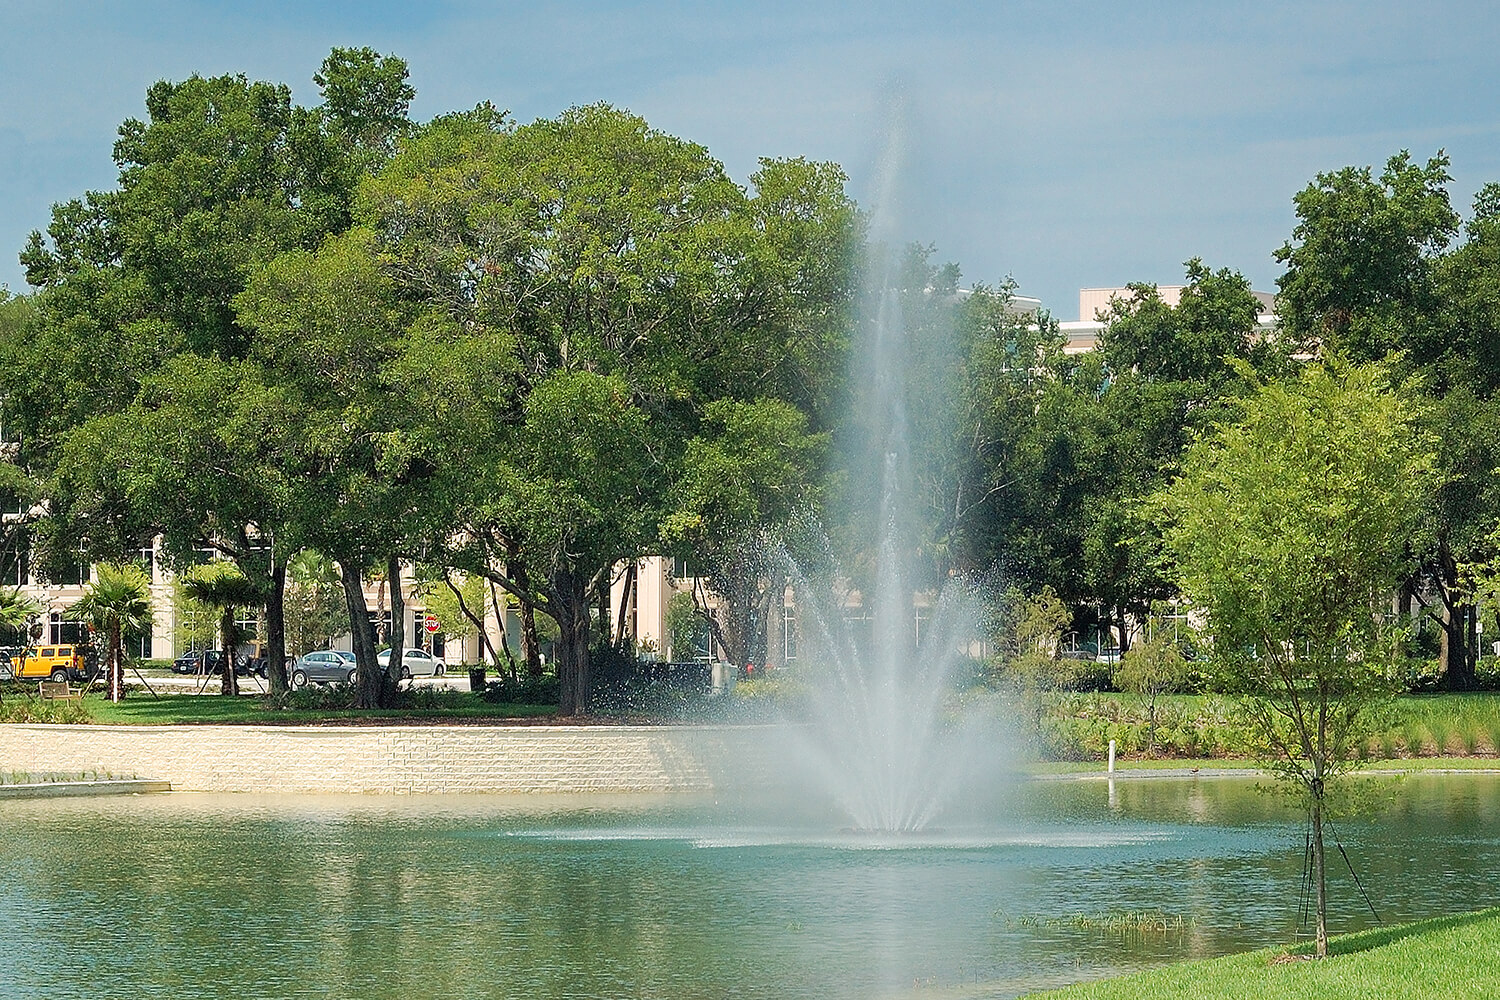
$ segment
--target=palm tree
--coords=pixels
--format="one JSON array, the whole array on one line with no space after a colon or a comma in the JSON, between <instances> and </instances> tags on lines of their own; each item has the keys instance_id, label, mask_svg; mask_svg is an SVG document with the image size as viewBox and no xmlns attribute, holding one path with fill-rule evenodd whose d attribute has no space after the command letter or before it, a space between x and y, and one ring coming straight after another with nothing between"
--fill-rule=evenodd
<instances>
[{"instance_id":1,"label":"palm tree","mask_svg":"<svg viewBox=\"0 0 1500 1000\"><path fill-rule=\"evenodd\" d=\"M183 591L193 599L218 610L220 614L220 664L222 680L221 693L225 695L238 695L238 688L235 667L237 638L234 611L239 608L260 607L264 601L264 594L259 584L249 579L233 564L225 562L213 562L190 570L182 579Z\"/></svg>"},{"instance_id":2,"label":"palm tree","mask_svg":"<svg viewBox=\"0 0 1500 1000\"><path fill-rule=\"evenodd\" d=\"M33 599L22 594L18 588L0 588L0 627L15 629L22 629L34 618L42 614L44 607Z\"/></svg>"},{"instance_id":3,"label":"palm tree","mask_svg":"<svg viewBox=\"0 0 1500 1000\"><path fill-rule=\"evenodd\" d=\"M23 645L30 643L30 636L26 632L26 628L30 621L43 613L44 609L41 604L29 597L22 595L18 588L0 588L0 627L19 630L26 635Z\"/></svg>"},{"instance_id":4,"label":"palm tree","mask_svg":"<svg viewBox=\"0 0 1500 1000\"><path fill-rule=\"evenodd\" d=\"M122 640L124 633L150 629L153 620L150 593L150 577L141 567L131 564L104 564L95 567L93 578L80 600L69 609L73 618L89 620L96 630L106 634L107 647L108 697L113 703L123 700L123 671Z\"/></svg>"}]
</instances>

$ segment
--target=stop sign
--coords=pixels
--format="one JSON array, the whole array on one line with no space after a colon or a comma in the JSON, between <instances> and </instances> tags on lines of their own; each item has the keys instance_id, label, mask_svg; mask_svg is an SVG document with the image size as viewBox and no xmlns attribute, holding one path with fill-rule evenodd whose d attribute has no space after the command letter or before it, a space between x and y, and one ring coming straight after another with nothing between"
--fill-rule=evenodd
<instances>
[{"instance_id":1,"label":"stop sign","mask_svg":"<svg viewBox=\"0 0 1500 1000\"><path fill-rule=\"evenodd\" d=\"M435 633L440 629L440 624L437 616L429 614L424 617L424 627L427 632L431 633Z\"/></svg>"}]
</instances>

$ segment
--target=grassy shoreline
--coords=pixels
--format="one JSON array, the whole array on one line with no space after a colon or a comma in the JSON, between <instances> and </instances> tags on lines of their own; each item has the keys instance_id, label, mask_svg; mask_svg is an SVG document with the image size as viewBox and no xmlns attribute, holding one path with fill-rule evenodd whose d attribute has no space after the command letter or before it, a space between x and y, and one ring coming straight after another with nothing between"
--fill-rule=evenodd
<instances>
[{"instance_id":1,"label":"grassy shoreline","mask_svg":"<svg viewBox=\"0 0 1500 1000\"><path fill-rule=\"evenodd\" d=\"M1500 995L1495 979L1495 956L1500 950L1500 907L1344 935L1330 939L1328 960L1300 961L1311 951L1311 944L1269 949L1205 960L1183 962L1114 979L1096 981L1029 995L1029 1000L1210 1000L1245 1000L1250 997L1295 1000L1401 997L1405 1000L1433 1000Z\"/></svg>"},{"instance_id":2,"label":"grassy shoreline","mask_svg":"<svg viewBox=\"0 0 1500 1000\"><path fill-rule=\"evenodd\" d=\"M553 704L491 703L467 691L412 691L409 705L387 710L356 710L328 690L301 691L278 703L249 694L227 699L217 695L164 694L156 699L138 690L117 706L95 691L78 703L38 703L33 692L8 683L0 709L0 721L114 724L118 725L535 724L540 721L617 723L692 722L766 721L766 714L738 713L725 704L684 705L660 718L648 711L582 720L558 720ZM1158 702L1159 750L1149 754L1145 705L1141 699L1121 694L1069 695L1054 702L1043 720L1043 741L1031 751L1027 769L1041 775L1103 774L1110 738L1117 741L1119 773L1167 770L1206 771L1253 767L1225 699L1212 696L1172 695ZM1367 744L1361 763L1366 770L1500 770L1500 693L1407 696L1396 701L1384 727Z\"/></svg>"}]
</instances>

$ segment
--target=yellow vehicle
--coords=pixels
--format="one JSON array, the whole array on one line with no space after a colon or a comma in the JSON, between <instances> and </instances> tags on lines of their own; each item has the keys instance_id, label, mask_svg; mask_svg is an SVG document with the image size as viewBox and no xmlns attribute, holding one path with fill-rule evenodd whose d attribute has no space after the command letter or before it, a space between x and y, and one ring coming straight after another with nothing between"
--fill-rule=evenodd
<instances>
[{"instance_id":1,"label":"yellow vehicle","mask_svg":"<svg viewBox=\"0 0 1500 1000\"><path fill-rule=\"evenodd\" d=\"M85 655L79 647L65 644L27 647L22 653L10 659L16 679L48 679L54 681L82 680L86 678Z\"/></svg>"}]
</instances>

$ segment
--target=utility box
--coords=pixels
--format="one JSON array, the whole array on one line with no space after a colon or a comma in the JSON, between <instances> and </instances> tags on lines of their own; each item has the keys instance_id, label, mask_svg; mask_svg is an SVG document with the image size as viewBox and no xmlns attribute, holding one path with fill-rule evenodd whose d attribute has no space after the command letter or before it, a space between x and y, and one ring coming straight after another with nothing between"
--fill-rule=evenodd
<instances>
[{"instance_id":1,"label":"utility box","mask_svg":"<svg viewBox=\"0 0 1500 1000\"><path fill-rule=\"evenodd\" d=\"M721 661L711 663L711 693L716 696L732 692L736 681L736 671L731 664Z\"/></svg>"}]
</instances>

